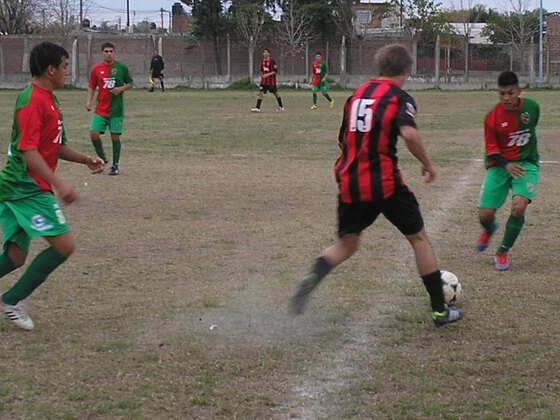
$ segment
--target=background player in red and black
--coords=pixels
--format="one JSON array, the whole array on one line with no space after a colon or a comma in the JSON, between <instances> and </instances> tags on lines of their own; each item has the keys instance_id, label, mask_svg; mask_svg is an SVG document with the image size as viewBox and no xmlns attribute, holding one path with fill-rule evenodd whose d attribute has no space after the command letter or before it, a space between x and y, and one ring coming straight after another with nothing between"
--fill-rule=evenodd
<instances>
[{"instance_id":1,"label":"background player in red and black","mask_svg":"<svg viewBox=\"0 0 560 420\"><path fill-rule=\"evenodd\" d=\"M424 148L415 122L416 106L413 98L401 89L409 75L413 58L403 45L393 44L380 49L375 58L381 76L361 85L346 102L339 140L342 152L334 167L339 189L338 222L338 241L323 251L310 272L300 283L291 300L291 309L294 314L302 313L312 291L331 270L352 256L359 249L361 232L369 227L381 213L406 236L414 251L418 271L430 296L433 322L438 326L457 321L463 317L462 311L445 306L441 276L436 257L425 230L418 203L413 193L407 188L398 165L396 144L399 136L403 137L407 147L420 163L427 182L436 180L437 173Z\"/></svg>"},{"instance_id":2,"label":"background player in red and black","mask_svg":"<svg viewBox=\"0 0 560 420\"><path fill-rule=\"evenodd\" d=\"M277 71L277 65L274 60L273 60L269 49L264 49L263 54L263 59L260 64L261 78L257 102L255 107L251 109L251 112L261 112L261 106L264 96L267 92L271 92L276 97L278 104L277 112L283 112L284 110L282 100L277 91L277 83L276 79Z\"/></svg>"}]
</instances>

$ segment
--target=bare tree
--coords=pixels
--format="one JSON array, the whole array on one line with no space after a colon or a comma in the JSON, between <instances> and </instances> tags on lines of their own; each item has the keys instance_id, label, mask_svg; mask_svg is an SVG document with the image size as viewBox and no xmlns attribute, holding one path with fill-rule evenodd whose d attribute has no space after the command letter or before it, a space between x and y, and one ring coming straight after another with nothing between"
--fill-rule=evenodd
<instances>
[{"instance_id":1,"label":"bare tree","mask_svg":"<svg viewBox=\"0 0 560 420\"><path fill-rule=\"evenodd\" d=\"M484 10L484 8L476 6L475 0L458 0L458 2L452 1L452 9L456 9L455 15L459 18L459 22L462 28L460 35L463 39L464 49L464 82L469 82L469 69L470 71L469 61L470 49L469 51L470 41L472 37L472 30L474 26L480 19Z\"/></svg>"},{"instance_id":2,"label":"bare tree","mask_svg":"<svg viewBox=\"0 0 560 420\"><path fill-rule=\"evenodd\" d=\"M258 45L263 33L263 28L267 14L263 3L241 2L235 5L234 17L239 34L246 45L248 49L249 61L249 77L252 81L254 65L254 52L257 45Z\"/></svg>"},{"instance_id":3,"label":"bare tree","mask_svg":"<svg viewBox=\"0 0 560 420\"><path fill-rule=\"evenodd\" d=\"M303 50L305 50L306 43L316 38L315 34L311 34L312 26L313 16L305 12L297 0L286 0L281 6L283 11L279 28L276 39L276 42L287 50L288 55L292 56L291 67L291 73L295 74L295 56Z\"/></svg>"},{"instance_id":4,"label":"bare tree","mask_svg":"<svg viewBox=\"0 0 560 420\"><path fill-rule=\"evenodd\" d=\"M80 29L80 6L81 6L82 15L87 14L91 7L89 0L36 0L37 8L41 10L43 23L43 30L47 32L52 32L66 36L72 32Z\"/></svg>"},{"instance_id":5,"label":"bare tree","mask_svg":"<svg viewBox=\"0 0 560 420\"><path fill-rule=\"evenodd\" d=\"M13 34L30 33L33 29L33 18L36 7L36 2L32 0L0 0L0 31L5 34Z\"/></svg>"}]
</instances>

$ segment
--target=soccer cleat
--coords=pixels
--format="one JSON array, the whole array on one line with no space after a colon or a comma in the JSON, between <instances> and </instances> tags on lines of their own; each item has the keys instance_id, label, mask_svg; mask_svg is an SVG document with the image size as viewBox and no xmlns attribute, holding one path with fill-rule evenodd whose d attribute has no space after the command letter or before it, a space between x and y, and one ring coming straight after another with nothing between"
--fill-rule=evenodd
<instances>
[{"instance_id":1,"label":"soccer cleat","mask_svg":"<svg viewBox=\"0 0 560 420\"><path fill-rule=\"evenodd\" d=\"M309 273L298 285L296 291L290 300L290 312L294 315L301 315L304 311L307 305L310 295L310 294L319 283L319 280L317 275L313 273Z\"/></svg>"},{"instance_id":2,"label":"soccer cleat","mask_svg":"<svg viewBox=\"0 0 560 420\"><path fill-rule=\"evenodd\" d=\"M284 110L284 107L278 107L277 110L277 112L284 112L285 108Z\"/></svg>"},{"instance_id":3,"label":"soccer cleat","mask_svg":"<svg viewBox=\"0 0 560 420\"><path fill-rule=\"evenodd\" d=\"M495 265L496 269L500 271L505 271L509 269L510 261L507 252L499 253L499 252L494 255Z\"/></svg>"},{"instance_id":4,"label":"soccer cleat","mask_svg":"<svg viewBox=\"0 0 560 420\"><path fill-rule=\"evenodd\" d=\"M25 304L21 301L14 305L9 305L2 302L1 305L2 309L6 315L9 320L19 327L26 330L31 330L34 328L34 324L32 320L27 313Z\"/></svg>"},{"instance_id":5,"label":"soccer cleat","mask_svg":"<svg viewBox=\"0 0 560 420\"><path fill-rule=\"evenodd\" d=\"M119 170L118 165L113 165L110 170L109 175L113 176L118 175L119 175Z\"/></svg>"},{"instance_id":6,"label":"soccer cleat","mask_svg":"<svg viewBox=\"0 0 560 420\"><path fill-rule=\"evenodd\" d=\"M483 230L480 234L477 242L475 248L478 252L482 252L483 251L488 247L490 240L493 235L494 232L490 232L485 230Z\"/></svg>"},{"instance_id":7,"label":"soccer cleat","mask_svg":"<svg viewBox=\"0 0 560 420\"><path fill-rule=\"evenodd\" d=\"M334 106L335 101L333 100L332 99L329 103L330 108L333 108Z\"/></svg>"},{"instance_id":8,"label":"soccer cleat","mask_svg":"<svg viewBox=\"0 0 560 420\"><path fill-rule=\"evenodd\" d=\"M461 310L454 308L445 305L446 310L443 312L438 312L436 311L432 312L432 318L435 325L437 327L443 326L460 320L464 317L464 313Z\"/></svg>"},{"instance_id":9,"label":"soccer cleat","mask_svg":"<svg viewBox=\"0 0 560 420\"><path fill-rule=\"evenodd\" d=\"M252 107L251 112L256 113L262 112L261 111L261 109L259 108L255 108L257 107L253 108Z\"/></svg>"},{"instance_id":10,"label":"soccer cleat","mask_svg":"<svg viewBox=\"0 0 560 420\"><path fill-rule=\"evenodd\" d=\"M317 108L317 106L315 105L313 105L309 108L312 110L316 110Z\"/></svg>"}]
</instances>

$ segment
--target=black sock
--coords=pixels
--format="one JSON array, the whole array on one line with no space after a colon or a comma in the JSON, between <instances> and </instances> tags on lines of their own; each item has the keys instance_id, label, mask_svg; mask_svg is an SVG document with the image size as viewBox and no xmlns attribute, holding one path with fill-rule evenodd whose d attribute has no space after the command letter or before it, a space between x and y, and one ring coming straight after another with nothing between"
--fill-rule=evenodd
<instances>
[{"instance_id":1,"label":"black sock","mask_svg":"<svg viewBox=\"0 0 560 420\"><path fill-rule=\"evenodd\" d=\"M258 99L256 104L256 108L259 109L260 109L262 103L262 99Z\"/></svg>"},{"instance_id":2,"label":"black sock","mask_svg":"<svg viewBox=\"0 0 560 420\"><path fill-rule=\"evenodd\" d=\"M432 311L443 312L445 311L445 303L443 290L443 286L441 278L441 274L439 270L427 275L421 276L426 289L431 299L431 303Z\"/></svg>"},{"instance_id":3,"label":"black sock","mask_svg":"<svg viewBox=\"0 0 560 420\"><path fill-rule=\"evenodd\" d=\"M277 100L279 107L283 108L282 98L280 97L278 97Z\"/></svg>"},{"instance_id":4,"label":"black sock","mask_svg":"<svg viewBox=\"0 0 560 420\"><path fill-rule=\"evenodd\" d=\"M317 282L321 281L331 270L332 268L328 262L322 257L318 257L312 269L311 273L317 275Z\"/></svg>"},{"instance_id":5,"label":"black sock","mask_svg":"<svg viewBox=\"0 0 560 420\"><path fill-rule=\"evenodd\" d=\"M332 102L332 100L330 96L328 95L330 94L324 94L325 98L330 102Z\"/></svg>"}]
</instances>

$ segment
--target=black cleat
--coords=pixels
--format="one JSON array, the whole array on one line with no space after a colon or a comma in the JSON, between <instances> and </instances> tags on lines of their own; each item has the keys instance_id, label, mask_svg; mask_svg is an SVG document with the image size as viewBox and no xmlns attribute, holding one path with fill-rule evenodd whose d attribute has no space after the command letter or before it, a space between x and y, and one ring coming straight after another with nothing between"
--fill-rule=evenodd
<instances>
[{"instance_id":1,"label":"black cleat","mask_svg":"<svg viewBox=\"0 0 560 420\"><path fill-rule=\"evenodd\" d=\"M119 170L118 165L113 165L110 170L109 175L116 176L114 175L119 175Z\"/></svg>"},{"instance_id":2,"label":"black cleat","mask_svg":"<svg viewBox=\"0 0 560 420\"><path fill-rule=\"evenodd\" d=\"M297 289L293 296L290 299L290 313L293 315L300 315L304 312L308 302L311 293L318 284L320 280L318 278L317 274L310 273L298 284Z\"/></svg>"},{"instance_id":3,"label":"black cleat","mask_svg":"<svg viewBox=\"0 0 560 420\"><path fill-rule=\"evenodd\" d=\"M450 307L446 305L446 310L443 312L438 312L436 311L432 312L432 318L435 325L437 327L443 326L452 323L456 322L462 319L464 315L463 311L455 308Z\"/></svg>"}]
</instances>

